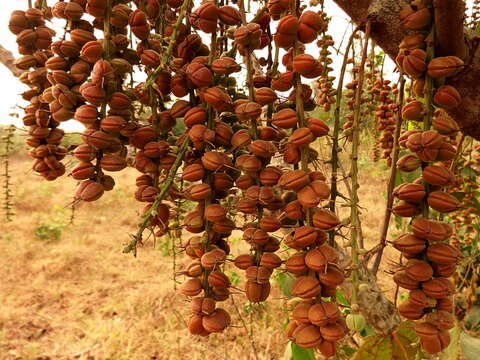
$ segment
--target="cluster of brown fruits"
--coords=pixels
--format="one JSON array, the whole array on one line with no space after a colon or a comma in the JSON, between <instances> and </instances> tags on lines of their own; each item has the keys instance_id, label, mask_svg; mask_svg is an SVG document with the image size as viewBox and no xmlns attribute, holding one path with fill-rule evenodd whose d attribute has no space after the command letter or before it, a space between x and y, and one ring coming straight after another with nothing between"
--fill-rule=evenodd
<instances>
[{"instance_id":1,"label":"cluster of brown fruits","mask_svg":"<svg viewBox=\"0 0 480 360\"><path fill-rule=\"evenodd\" d=\"M480 145L477 144L473 147L468 147L461 153L456 161L456 169L465 169L472 168L474 172L468 171L467 174L471 174L462 176L462 171L460 171L454 184L449 187L448 191L454 193L461 193L463 196L461 204L461 209L451 216L451 220L455 228L454 234L452 236L451 243L455 245L469 245L473 243L477 233L475 227L475 223L478 218L478 211L476 207L476 203L479 189L479 184L477 183L475 174L480 170Z\"/></svg>"},{"instance_id":2,"label":"cluster of brown fruits","mask_svg":"<svg viewBox=\"0 0 480 360\"><path fill-rule=\"evenodd\" d=\"M447 242L453 232L452 227L444 222L427 219L431 208L440 213L449 213L459 209L460 203L455 197L442 189L454 183L455 175L443 162L450 161L455 157L456 151L449 138L459 130L454 121L441 110L436 111L432 116L434 105L448 110L459 105L461 99L456 89L447 85L435 86L435 81L454 75L460 70L463 63L460 59L452 56L430 59L433 49L424 50L425 36L420 30L430 29L433 20L432 11L423 1L415 0L401 12L402 22L406 28L417 31L403 40L397 62L402 71L414 79L413 90L418 97L433 98L424 105L421 101L411 101L402 108L403 119L424 123L424 130L410 130L403 133L399 140L400 145L412 152L398 160L397 167L402 171L414 171L421 168L422 173L421 178L412 183L404 183L394 189L394 195L399 201L391 210L398 216L414 218L411 223L412 232L399 237L391 243L408 261L394 275L394 281L402 288L410 290L408 299L399 306L399 311L404 317L414 320L423 319L424 321L416 324L415 330L420 339L421 346L427 353L434 354L444 350L450 342L448 330L454 326L453 304L454 284L448 278L454 273L458 262L462 256L459 250Z\"/></svg>"},{"instance_id":3,"label":"cluster of brown fruits","mask_svg":"<svg viewBox=\"0 0 480 360\"><path fill-rule=\"evenodd\" d=\"M352 125L353 127L355 101L356 91L358 86L358 82L357 75L360 69L358 65L355 64L354 58L350 58L347 62L349 64L353 64L351 71L351 81L345 85L346 88L345 97L349 99L346 103L346 108L348 109L348 113L345 115L346 121L343 123L342 128L349 141L353 140L352 139L351 132ZM365 98L363 88L360 95L360 102L363 103Z\"/></svg>"},{"instance_id":4,"label":"cluster of brown fruits","mask_svg":"<svg viewBox=\"0 0 480 360\"><path fill-rule=\"evenodd\" d=\"M230 323L230 315L215 304L229 298L231 284L223 269L231 250L226 240L237 227L231 216L230 205L248 218L243 227L243 239L251 245L251 253L238 256L233 263L246 272L246 296L252 302L263 302L270 293L270 275L284 263L276 253L281 243L273 234L282 228L292 228L284 243L297 252L285 262L286 269L297 277L291 293L304 300L291 322L289 335L301 346L316 347L326 354L335 354L335 343L346 334L345 322L333 299L337 287L344 279L336 251L326 243L326 233L341 224L336 215L320 206L331 195L322 173L308 169L318 156L311 145L318 138L328 134L329 127L317 117L305 118L304 111L315 108L312 88L300 80L323 77L324 107L332 103L329 48L334 43L326 34L318 44L322 49L320 59L305 53L305 44L313 43L326 28L325 13L300 8L292 1L269 1L267 9L248 24L240 6L219 6L213 1L205 1L195 9L190 1L168 0L165 5L157 0L139 1L110 0L58 1L51 9L42 4L47 14L68 21L64 38L52 43L53 33L45 27L45 15L38 9L14 12L9 27L17 35L22 57L18 62L19 69L32 69L21 79L32 88L22 96L31 102L23 122L30 127L32 153L37 159L34 169L50 181L63 174L66 168L59 162L68 152L59 145L63 132L57 128L60 123L73 118L85 126L80 143L71 153L78 161L69 174L81 182L75 195L78 200L95 201L116 184L105 172L121 171L130 163L142 174L136 178L135 198L145 204L143 214L148 227L158 236L182 228L193 235L181 245L191 261L182 273L189 278L182 286L181 292L192 298L189 325L190 333L204 336L224 330ZM273 44L287 52L281 59L285 69L278 73L266 71L268 75L249 75L249 97L236 91L234 74L241 69L234 56L240 52L249 68L255 51ZM125 77L133 72L133 66L139 66L147 75L147 79L130 90ZM178 216L180 209L172 209L170 200L183 199L196 204L183 216ZM212 35L211 49L189 27ZM179 137L174 128L181 118L186 130ZM270 165L274 157L283 155L283 167ZM180 188L173 180L180 165L182 169ZM279 20L274 36L270 28L271 19ZM102 30L104 39L96 39L95 29ZM290 92L285 100L276 92ZM135 35L135 41L127 37L128 29ZM147 106L151 114L142 115ZM127 146L135 152L129 157ZM87 22L85 13L94 18Z\"/></svg>"},{"instance_id":5,"label":"cluster of brown fruits","mask_svg":"<svg viewBox=\"0 0 480 360\"><path fill-rule=\"evenodd\" d=\"M331 35L326 34L327 29L325 29L323 37L317 41L317 45L320 49L320 56L319 60L324 68L323 72L316 82L318 91L318 94L316 98L318 104L323 107L324 111L329 112L332 106L335 102L336 91L332 85L336 77L329 75L333 70L331 66L333 59L329 56L331 55L330 48L334 46L334 41ZM325 14L324 19L325 22L328 26L329 19Z\"/></svg>"},{"instance_id":6,"label":"cluster of brown fruits","mask_svg":"<svg viewBox=\"0 0 480 360\"><path fill-rule=\"evenodd\" d=\"M331 230L339 225L339 220L333 213L324 209L318 209L313 215L313 226L297 226L285 240L285 244L298 251L285 262L285 270L297 277L291 289L293 295L303 300L294 307L286 332L290 339L304 348L317 348L324 356L333 356L336 352L335 343L344 337L348 331L346 325L345 320L337 305L334 301L336 289L344 280L343 270L338 266L338 255L336 250L325 243L327 238L326 231ZM331 298L332 300L326 302L324 298Z\"/></svg>"},{"instance_id":7,"label":"cluster of brown fruits","mask_svg":"<svg viewBox=\"0 0 480 360\"><path fill-rule=\"evenodd\" d=\"M392 162L391 154L393 150L394 141L395 123L394 117L398 109L398 107L393 98L398 92L396 85L390 86L391 80L381 80L379 79L375 81L373 90L376 94L378 103L376 107L375 115L377 123L376 131L382 134L378 139L379 146L383 151L382 158L386 160L388 166L390 166Z\"/></svg>"},{"instance_id":8,"label":"cluster of brown fruits","mask_svg":"<svg viewBox=\"0 0 480 360\"><path fill-rule=\"evenodd\" d=\"M58 127L61 121L68 120L71 115L56 98L61 98L61 100L68 108L72 108L71 98L62 95L63 84L60 84L55 92L56 99L53 99L52 87L62 78L62 74L57 77L53 74L47 74L48 64L53 55L51 48L54 31L46 26L46 15L41 9L31 8L26 11L17 10L12 13L9 22L9 30L17 36L18 51L22 55L16 62L17 68L25 71L20 77L20 81L31 88L22 94L22 98L30 103L25 109L25 114L23 118L23 123L28 129L28 136L25 142L32 148L29 153L34 159L33 170L47 180L54 180L65 173L65 167L61 160L67 155L67 149L59 145L65 133ZM49 106L50 99L57 101ZM76 96L72 94L72 99Z\"/></svg>"}]
</instances>

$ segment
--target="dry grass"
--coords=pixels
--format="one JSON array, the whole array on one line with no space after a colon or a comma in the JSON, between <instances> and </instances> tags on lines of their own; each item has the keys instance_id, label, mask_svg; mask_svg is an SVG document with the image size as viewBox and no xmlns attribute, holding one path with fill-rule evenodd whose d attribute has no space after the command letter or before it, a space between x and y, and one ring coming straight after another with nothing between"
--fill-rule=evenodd
<instances>
[{"instance_id":1,"label":"dry grass","mask_svg":"<svg viewBox=\"0 0 480 360\"><path fill-rule=\"evenodd\" d=\"M3 224L0 234L0 250L2 257L0 264L0 359L254 359L254 353L248 334L231 302L224 305L233 315L233 326L224 334L202 339L190 337L185 329L185 322L188 317L188 304L185 298L173 290L172 256L163 256L162 251L167 245L154 247L150 244L140 249L137 258L121 253L122 247L128 240L129 232L134 232L138 218L135 211L141 207L133 198L135 170L127 170L117 177L117 188L94 204L82 204L76 211L74 225L69 224L70 211L68 207L76 184L66 177L54 183L45 182L24 170L29 168L30 159L15 156L12 160L15 188L16 215L13 223ZM246 306L244 296L238 291L234 298L240 313L255 336L258 359L281 359L284 353L286 341L281 331L286 305L277 289L263 310ZM385 171L365 161L361 165L361 206L365 209L362 218L367 247L376 242L384 209ZM58 234L59 240L40 239L36 234L52 237ZM177 261L184 264L187 260L181 255ZM393 287L391 283L385 282L385 288ZM395 253L387 251L386 258ZM240 245L234 245L235 253Z\"/></svg>"}]
</instances>

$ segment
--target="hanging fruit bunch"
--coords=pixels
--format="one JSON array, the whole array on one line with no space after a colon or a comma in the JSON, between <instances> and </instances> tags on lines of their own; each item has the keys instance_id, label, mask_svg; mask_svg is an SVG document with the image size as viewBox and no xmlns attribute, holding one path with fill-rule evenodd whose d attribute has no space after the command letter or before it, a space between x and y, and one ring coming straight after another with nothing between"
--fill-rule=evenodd
<instances>
[{"instance_id":1,"label":"hanging fruit bunch","mask_svg":"<svg viewBox=\"0 0 480 360\"><path fill-rule=\"evenodd\" d=\"M461 209L452 215L452 219L455 229L452 239L452 244L462 246L468 246L473 245L477 235L477 231L475 226L478 216L478 211L476 207L476 200L478 193L478 189L477 178L480 171L480 146L477 144L471 146L467 146L457 159L454 168L459 170L455 182L449 187L448 191L452 193L458 193L463 195L461 203Z\"/></svg>"},{"instance_id":2,"label":"hanging fruit bunch","mask_svg":"<svg viewBox=\"0 0 480 360\"><path fill-rule=\"evenodd\" d=\"M461 255L458 249L448 243L453 231L452 226L444 222L435 220L435 214L450 213L459 209L462 204L444 189L455 182L455 175L443 162L451 160L455 157L456 149L451 145L449 136L459 129L441 116L441 112L434 113L434 108L452 109L460 104L461 98L456 89L448 85L441 85L444 79L456 74L461 68L463 61L455 56L434 57L435 38L433 28L433 10L420 1L416 0L401 11L401 19L404 27L417 32L404 39L397 60L398 67L414 81L413 88L417 96L425 99L424 103L415 100L406 104L402 110L403 117L407 120L417 122L421 129L404 132L399 139L400 145L412 152L399 159L397 166L401 171L409 172L421 169L421 178L413 182L399 185L394 191L394 196L399 200L392 210L395 215L403 217L411 217L411 233L403 234L391 243L400 252L407 261L394 275L393 279L400 287L409 290L409 298L399 306L399 314L411 320L423 320L415 325L415 330L420 339L420 343L424 351L431 354L438 353L447 347L450 342L448 330L454 326L453 301L455 286L449 278L454 272Z\"/></svg>"},{"instance_id":3,"label":"hanging fruit bunch","mask_svg":"<svg viewBox=\"0 0 480 360\"><path fill-rule=\"evenodd\" d=\"M375 47L372 45L366 65L369 70L365 73L366 91L367 102L362 112L362 115L369 118L372 117L375 119L375 111L377 104L377 99L381 86L381 79L383 78L383 74L377 69L377 57L375 53ZM380 158L380 149L379 132L375 126L374 135L374 141L372 150L372 157L374 162L378 162Z\"/></svg>"},{"instance_id":4,"label":"hanging fruit bunch","mask_svg":"<svg viewBox=\"0 0 480 360\"><path fill-rule=\"evenodd\" d=\"M329 112L332 106L335 102L335 95L336 91L333 87L335 77L330 74L335 70L331 67L333 60L331 57L333 47L335 43L331 35L327 33L329 24L331 19L327 16L326 12L322 14L324 24L322 28L322 37L318 40L316 44L320 49L320 56L319 60L323 67L322 73L316 82L318 93L316 100L318 104L322 106L325 112Z\"/></svg>"},{"instance_id":5,"label":"hanging fruit bunch","mask_svg":"<svg viewBox=\"0 0 480 360\"><path fill-rule=\"evenodd\" d=\"M393 136L395 129L395 115L397 110L397 106L395 103L394 96L399 93L395 85L391 86L391 81L386 79L380 79L375 82L375 87L378 92L378 99L377 97L378 104L375 113L377 123L376 130L380 132L379 143L380 148L383 150L381 157L386 160L387 166L390 166L392 162L391 154L393 150L394 139Z\"/></svg>"},{"instance_id":6,"label":"hanging fruit bunch","mask_svg":"<svg viewBox=\"0 0 480 360\"><path fill-rule=\"evenodd\" d=\"M52 15L48 12L43 11L39 6L25 11L17 10L12 13L9 22L9 29L16 37L19 52L22 56L15 62L18 69L25 70L19 80L30 88L22 94L22 98L30 103L25 108L25 114L23 118L23 123L28 129L27 145L32 148L29 153L34 158L33 171L48 180L54 180L65 173L65 166L61 161L68 152L60 144L65 132L57 127L61 122L70 119L73 114L72 109L76 100L76 95L70 91L68 87L61 83L63 79L73 87L73 80L65 73L59 73L57 77L52 74L46 74L54 54L52 40L55 32L46 26L47 17ZM52 105L48 105L55 100L52 93L52 86L59 83L55 95L62 98L62 103L57 101ZM78 55L78 47L72 43L72 54ZM62 89L68 92L64 97L61 93Z\"/></svg>"}]
</instances>

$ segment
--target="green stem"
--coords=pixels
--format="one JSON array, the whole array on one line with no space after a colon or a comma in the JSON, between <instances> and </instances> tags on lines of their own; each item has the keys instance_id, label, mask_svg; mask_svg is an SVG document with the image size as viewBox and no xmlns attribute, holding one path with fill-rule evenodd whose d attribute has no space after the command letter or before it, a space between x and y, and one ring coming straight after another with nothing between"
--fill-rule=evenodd
<instances>
[{"instance_id":1,"label":"green stem","mask_svg":"<svg viewBox=\"0 0 480 360\"><path fill-rule=\"evenodd\" d=\"M400 148L398 141L401 131L401 126L403 121L402 114L402 110L404 102L405 88L405 79L402 73L399 82L400 84L399 89L398 108L393 141L392 163L390 169L390 175L387 190L387 201L380 238L379 249L374 262L372 273L376 275L379 268L384 249L386 246L386 242L392 211L392 207L394 199L393 192L397 171L396 164L399 156Z\"/></svg>"},{"instance_id":2,"label":"green stem","mask_svg":"<svg viewBox=\"0 0 480 360\"><path fill-rule=\"evenodd\" d=\"M156 79L158 75L166 66L169 62L177 39L179 28L190 6L191 0L185 0L181 7L180 11L171 36L167 50L161 61L160 65L149 75L145 83L146 87L152 86Z\"/></svg>"},{"instance_id":3,"label":"green stem","mask_svg":"<svg viewBox=\"0 0 480 360\"><path fill-rule=\"evenodd\" d=\"M357 303L357 296L359 277L359 272L358 268L359 264L359 256L358 252L359 246L358 240L359 226L359 219L358 206L359 202L358 193L359 184L358 177L358 153L360 142L360 117L361 101L365 70L365 65L367 57L371 25L369 20L366 25L365 36L365 40L363 46L361 62L358 77L358 84L355 95L354 116L352 131L352 143L351 166L352 197L351 202L351 214L350 218L352 227L351 234L352 262L352 304Z\"/></svg>"},{"instance_id":4,"label":"green stem","mask_svg":"<svg viewBox=\"0 0 480 360\"><path fill-rule=\"evenodd\" d=\"M167 194L170 188L174 181L177 172L179 168L182 163L184 157L190 143L189 137L187 137L180 148L175 161L169 171L167 177L163 183L160 191L155 198L155 200L150 208L144 216L144 218L132 240L128 245L124 247L123 253L128 253L133 251L135 257L138 242L141 241L144 230L148 227L151 221L152 217L156 215L156 212L159 206Z\"/></svg>"},{"instance_id":5,"label":"green stem","mask_svg":"<svg viewBox=\"0 0 480 360\"><path fill-rule=\"evenodd\" d=\"M433 105L433 100L434 80L426 73L425 86L424 92L425 94L425 98L426 114L423 125L423 130L426 131L431 128L433 113L434 110ZM427 64L434 58L435 54L435 25L433 24L430 32L426 39L427 47L427 51L426 62ZM423 217L427 219L429 215L428 195L430 191L430 187L428 183L424 182L423 183L426 191L426 195L423 202L422 207L422 213ZM422 171L427 165L428 167L428 162L422 162Z\"/></svg>"},{"instance_id":6,"label":"green stem","mask_svg":"<svg viewBox=\"0 0 480 360\"><path fill-rule=\"evenodd\" d=\"M339 139L341 126L340 122L341 108L343 92L343 86L349 55L357 30L354 30L350 37L346 47L343 61L339 77L336 95L336 101L334 113L334 125L332 139L332 147L331 160L332 164L331 185L331 195L330 204L329 208L334 213L336 209L336 199L338 195L338 185L339 153L340 149L339 144ZM335 230L331 230L329 234L330 245L334 245Z\"/></svg>"}]
</instances>

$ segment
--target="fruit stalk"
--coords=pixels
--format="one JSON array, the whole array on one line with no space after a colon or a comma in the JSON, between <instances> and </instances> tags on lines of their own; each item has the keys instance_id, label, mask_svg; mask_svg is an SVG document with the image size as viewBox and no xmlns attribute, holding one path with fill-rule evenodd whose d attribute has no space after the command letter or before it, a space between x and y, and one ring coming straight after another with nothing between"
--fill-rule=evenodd
<instances>
[{"instance_id":1,"label":"fruit stalk","mask_svg":"<svg viewBox=\"0 0 480 360\"><path fill-rule=\"evenodd\" d=\"M354 121L353 119L352 134L351 175L352 190L351 207L351 212L350 219L352 228L350 241L352 252L352 301L351 299L352 304L356 304L359 278L359 271L358 269L359 259L358 248L359 250L358 235L359 222L358 205L359 201L358 194L359 183L358 182L358 151L360 143L359 134L360 136L360 119L361 97L364 79L365 69L365 65L368 53L368 48L370 37L371 22L369 20L366 25L365 34L365 41L363 45L361 62L359 70L358 85L355 96Z\"/></svg>"},{"instance_id":2,"label":"fruit stalk","mask_svg":"<svg viewBox=\"0 0 480 360\"><path fill-rule=\"evenodd\" d=\"M339 77L336 95L336 101L334 113L334 125L332 139L332 143L331 162L332 166L331 183L331 196L329 208L334 213L336 209L336 199L338 195L338 185L337 187L338 178L339 160L338 155L339 149L340 123L341 104L343 92L343 86L350 50L353 44L357 29L352 32L352 33L345 49L345 53ZM330 245L333 245L335 236L335 230L331 230L329 234Z\"/></svg>"},{"instance_id":3,"label":"fruit stalk","mask_svg":"<svg viewBox=\"0 0 480 360\"><path fill-rule=\"evenodd\" d=\"M387 201L380 237L379 247L372 270L372 274L376 275L378 271L383 254L384 249L386 246L386 242L392 211L392 207L394 199L393 192L397 172L397 168L396 164L398 160L400 148L398 141L401 132L403 119L401 110L403 107L404 102L405 80L403 73L401 73L399 83L399 95L397 104L398 108L395 127L392 161L390 168L390 174L387 189Z\"/></svg>"},{"instance_id":4,"label":"fruit stalk","mask_svg":"<svg viewBox=\"0 0 480 360\"><path fill-rule=\"evenodd\" d=\"M134 256L136 256L136 251L138 242L141 242L142 236L144 231L148 226L150 224L151 220L156 213L156 211L168 192L175 179L176 174L179 168L183 161L183 159L190 143L190 139L187 137L180 148L175 161L169 171L167 177L163 183L160 191L155 198L155 200L149 210L145 213L144 218L132 240L129 244L124 247L123 253L133 252Z\"/></svg>"}]
</instances>

